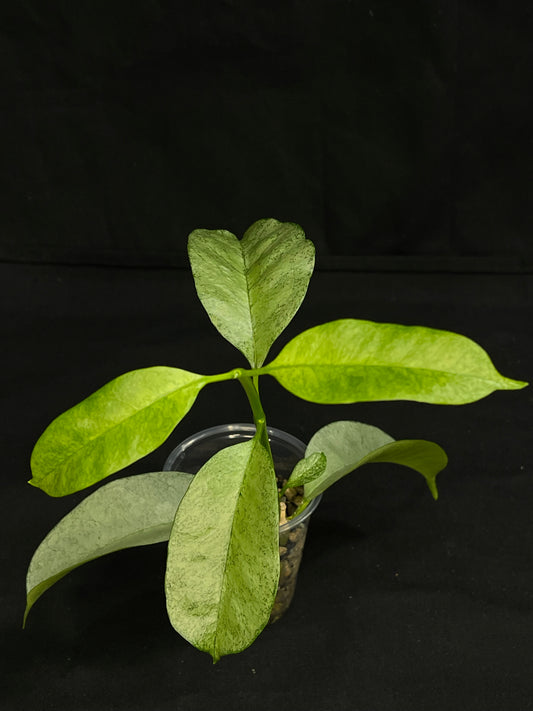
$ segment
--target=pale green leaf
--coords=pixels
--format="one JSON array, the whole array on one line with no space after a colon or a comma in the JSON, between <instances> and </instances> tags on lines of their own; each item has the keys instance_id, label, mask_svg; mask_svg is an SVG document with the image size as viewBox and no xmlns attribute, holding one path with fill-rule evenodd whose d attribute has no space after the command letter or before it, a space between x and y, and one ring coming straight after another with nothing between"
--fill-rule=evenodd
<instances>
[{"instance_id":1,"label":"pale green leaf","mask_svg":"<svg viewBox=\"0 0 533 711\"><path fill-rule=\"evenodd\" d=\"M327 458L327 464L323 474L306 485L304 490L306 501L313 499L342 477L365 464L381 462L404 465L423 475L434 498L437 498L436 476L447 464L447 457L443 449L435 443L423 440L403 440L397 441L376 427L361 423L349 421L338 421L321 428L311 439L305 452L308 456L314 452L323 452Z\"/></svg>"},{"instance_id":2,"label":"pale green leaf","mask_svg":"<svg viewBox=\"0 0 533 711\"><path fill-rule=\"evenodd\" d=\"M297 462L284 488L303 486L313 481L322 475L326 469L327 459L323 452L315 451Z\"/></svg>"},{"instance_id":3,"label":"pale green leaf","mask_svg":"<svg viewBox=\"0 0 533 711\"><path fill-rule=\"evenodd\" d=\"M146 545L168 540L177 508L193 477L189 474L174 472L158 472L122 478L104 485L81 502L52 529L36 550L30 563L27 575L27 603L25 618L36 600L52 585L72 570L89 561L118 550L136 546Z\"/></svg>"},{"instance_id":4,"label":"pale green leaf","mask_svg":"<svg viewBox=\"0 0 533 711\"><path fill-rule=\"evenodd\" d=\"M525 387L526 383L506 378L498 373L486 352L477 344L466 337L449 332L422 327L375 323L367 321L347 319L326 323L303 332L286 345L276 359L260 371L272 375L288 390L299 397L314 402L331 404L381 400L411 400L439 404L461 404L475 401L497 390L518 389Z\"/></svg>"},{"instance_id":5,"label":"pale green leaf","mask_svg":"<svg viewBox=\"0 0 533 711\"><path fill-rule=\"evenodd\" d=\"M211 654L215 662L223 655L239 652L250 645L268 622L279 582L279 511L275 474L266 449L255 439L223 449L208 461L196 475L178 510L170 536L165 587L169 617L174 628L196 647Z\"/></svg>"},{"instance_id":6,"label":"pale green leaf","mask_svg":"<svg viewBox=\"0 0 533 711\"><path fill-rule=\"evenodd\" d=\"M129 372L113 380L77 405L56 418L37 441L31 457L32 479L30 483L53 496L62 496L82 489L95 483L146 455L162 444L193 404L199 391L209 379L193 373L171 367L153 367Z\"/></svg>"},{"instance_id":7,"label":"pale green leaf","mask_svg":"<svg viewBox=\"0 0 533 711\"><path fill-rule=\"evenodd\" d=\"M222 230L196 230L189 235L188 251L198 295L212 322L221 334L244 354L252 367L261 367L272 344L294 316L305 296L314 265L314 247L299 226L292 223L282 223L272 219L264 219L254 223L247 231L240 242L232 233Z\"/></svg>"}]
</instances>

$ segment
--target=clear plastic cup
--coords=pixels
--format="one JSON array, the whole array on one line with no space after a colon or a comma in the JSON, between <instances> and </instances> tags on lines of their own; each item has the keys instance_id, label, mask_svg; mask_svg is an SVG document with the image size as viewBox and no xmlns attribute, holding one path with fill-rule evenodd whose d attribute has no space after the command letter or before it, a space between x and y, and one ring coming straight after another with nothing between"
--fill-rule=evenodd
<instances>
[{"instance_id":1,"label":"clear plastic cup","mask_svg":"<svg viewBox=\"0 0 533 711\"><path fill-rule=\"evenodd\" d=\"M255 435L256 428L254 424L239 423L216 426L196 433L179 444L170 454L163 467L163 471L179 471L196 474L206 461L223 448L249 440ZM295 591L296 582L311 514L318 506L321 496L317 496L301 514L281 525L279 531L280 567L280 578L278 590L270 618L271 623L277 621L289 607ZM279 479L287 479L297 461L305 456L306 445L295 437L283 431L269 427L268 431L275 470Z\"/></svg>"}]
</instances>

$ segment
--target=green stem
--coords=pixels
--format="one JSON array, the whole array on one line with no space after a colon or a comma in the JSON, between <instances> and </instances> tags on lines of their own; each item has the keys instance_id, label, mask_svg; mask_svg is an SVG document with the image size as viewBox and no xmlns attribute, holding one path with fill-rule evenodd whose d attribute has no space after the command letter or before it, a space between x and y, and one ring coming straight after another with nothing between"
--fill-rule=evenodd
<instances>
[{"instance_id":1,"label":"green stem","mask_svg":"<svg viewBox=\"0 0 533 711\"><path fill-rule=\"evenodd\" d=\"M304 499L294 512L292 515L289 520L293 519L305 510L310 503L311 500Z\"/></svg>"},{"instance_id":2,"label":"green stem","mask_svg":"<svg viewBox=\"0 0 533 711\"><path fill-rule=\"evenodd\" d=\"M262 406L257 387L249 376L245 375L241 375L238 379L245 391L251 407L254 420L256 427L257 435L272 459L272 455L271 451L266 422L266 417Z\"/></svg>"}]
</instances>

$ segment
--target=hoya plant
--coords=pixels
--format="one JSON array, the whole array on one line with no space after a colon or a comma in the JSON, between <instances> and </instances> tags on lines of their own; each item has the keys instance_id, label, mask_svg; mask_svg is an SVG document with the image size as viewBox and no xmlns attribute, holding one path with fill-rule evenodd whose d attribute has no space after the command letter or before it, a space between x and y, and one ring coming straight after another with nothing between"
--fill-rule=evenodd
<instances>
[{"instance_id":1,"label":"hoya plant","mask_svg":"<svg viewBox=\"0 0 533 711\"><path fill-rule=\"evenodd\" d=\"M424 476L433 497L437 498L436 476L447 464L446 454L436 443L420 440L396 441L376 427L355 422L337 422L320 429L310 440L305 457L299 461L282 490L278 489L259 386L261 376L272 376L290 393L309 402L331 404L400 400L453 405L473 402L497 390L518 390L527 384L499 375L484 349L464 336L432 328L343 319L317 325L291 339L272 361L266 362L270 348L294 316L304 298L314 266L314 247L298 225L266 219L254 223L240 240L229 231L198 229L189 235L188 252L198 295L216 329L245 356L249 366L211 375L162 366L139 369L121 375L55 419L37 441L31 458L32 484L52 496L63 496L89 487L148 454L163 443L193 405L201 389L226 380L235 380L246 392L256 429L253 438L218 451L197 473L162 471L118 478L94 491L57 524L37 549L28 568L26 616L37 599L57 581L79 565L115 550L169 540L165 586L169 619L178 633L217 660L222 656L248 648L268 622L277 591L280 574L279 532L281 495L289 487L302 487L296 516L335 481L370 461L406 465Z\"/></svg>"}]
</instances>

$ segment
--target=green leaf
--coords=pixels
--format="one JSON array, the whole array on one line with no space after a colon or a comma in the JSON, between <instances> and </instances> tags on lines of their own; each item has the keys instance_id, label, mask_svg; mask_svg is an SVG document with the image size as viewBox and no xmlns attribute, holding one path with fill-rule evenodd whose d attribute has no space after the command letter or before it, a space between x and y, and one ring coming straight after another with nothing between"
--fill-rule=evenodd
<instances>
[{"instance_id":1,"label":"green leaf","mask_svg":"<svg viewBox=\"0 0 533 711\"><path fill-rule=\"evenodd\" d=\"M314 247L299 226L292 223L282 223L272 219L265 219L254 223L246 232L241 242L231 233L224 230L194 230L189 237L188 251L198 295L212 322L221 334L244 354L252 367L261 367L272 344L294 316L305 296L314 265Z\"/></svg>"},{"instance_id":2,"label":"green leaf","mask_svg":"<svg viewBox=\"0 0 533 711\"><path fill-rule=\"evenodd\" d=\"M118 479L103 486L83 500L50 531L34 553L27 574L27 604L24 621L35 602L46 590L72 570L87 562L117 550L160 542L168 539L177 508L193 477L189 474L173 472L157 472Z\"/></svg>"},{"instance_id":3,"label":"green leaf","mask_svg":"<svg viewBox=\"0 0 533 711\"><path fill-rule=\"evenodd\" d=\"M323 452L315 451L303 459L299 460L295 466L288 480L284 490L291 487L303 486L310 483L322 475L326 469L327 459Z\"/></svg>"},{"instance_id":4,"label":"green leaf","mask_svg":"<svg viewBox=\"0 0 533 711\"><path fill-rule=\"evenodd\" d=\"M447 464L447 457L443 449L437 444L423 440L403 440L397 441L376 427L361 423L349 421L339 421L323 427L311 438L306 451L307 455L317 451L324 452L327 458L327 466L321 477L317 478L305 485L305 499L310 501L342 477L365 464L381 462L404 465L423 475L434 498L437 498L436 476Z\"/></svg>"},{"instance_id":5,"label":"green leaf","mask_svg":"<svg viewBox=\"0 0 533 711\"><path fill-rule=\"evenodd\" d=\"M198 648L211 654L215 663L223 655L237 653L250 645L268 622L279 582L279 511L275 473L265 448L255 439L223 449L208 461L196 475L177 512L169 543L166 579L167 608L171 623L180 634Z\"/></svg>"},{"instance_id":6,"label":"green leaf","mask_svg":"<svg viewBox=\"0 0 533 711\"><path fill-rule=\"evenodd\" d=\"M183 370L167 367L152 367L127 373L115 379L53 421L38 440L32 453L31 464L33 477L30 483L52 496L62 496L82 489L95 483L146 455L162 444L193 404L199 391L209 379Z\"/></svg>"},{"instance_id":7,"label":"green leaf","mask_svg":"<svg viewBox=\"0 0 533 711\"><path fill-rule=\"evenodd\" d=\"M449 332L422 327L413 327L348 319L330 322L310 329L297 336L285 346L277 358L260 370L275 377L284 387L297 396L313 402L330 404L382 400L411 400L439 404L461 404L475 401L499 389L519 389L525 387L526 383L506 378L498 373L486 352L478 345L466 337Z\"/></svg>"}]
</instances>

